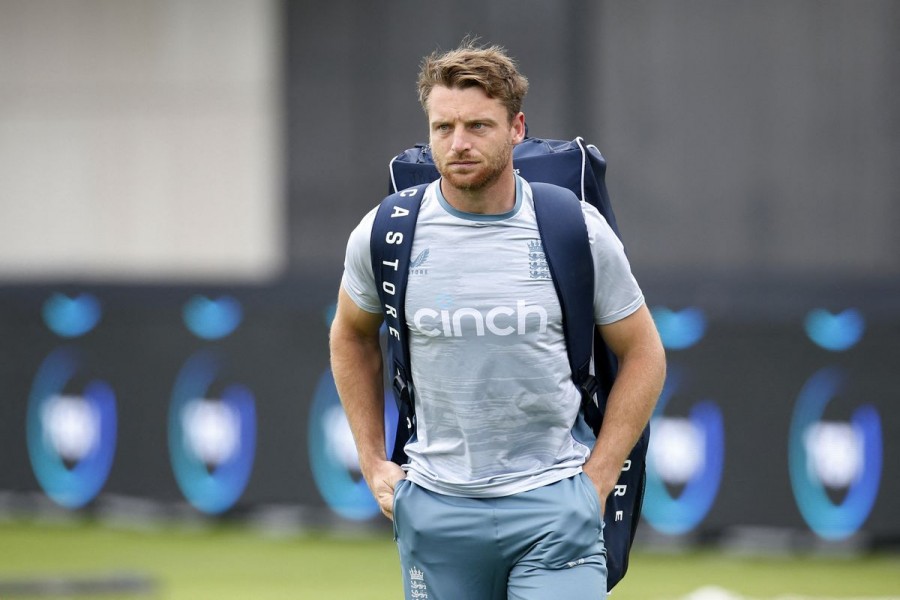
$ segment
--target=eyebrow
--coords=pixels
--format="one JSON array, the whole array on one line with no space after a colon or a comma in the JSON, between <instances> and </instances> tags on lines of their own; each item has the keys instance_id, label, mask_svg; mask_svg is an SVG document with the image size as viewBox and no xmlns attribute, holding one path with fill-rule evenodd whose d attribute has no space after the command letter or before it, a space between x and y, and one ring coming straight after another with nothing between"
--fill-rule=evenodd
<instances>
[{"instance_id":1,"label":"eyebrow","mask_svg":"<svg viewBox=\"0 0 900 600\"><path fill-rule=\"evenodd\" d=\"M453 118L447 119L435 119L431 121L430 126L433 128L445 124L449 124L455 122L460 121L465 125L470 125L476 123L483 123L492 125L496 125L498 121L490 117L480 117L482 118L460 119Z\"/></svg>"}]
</instances>

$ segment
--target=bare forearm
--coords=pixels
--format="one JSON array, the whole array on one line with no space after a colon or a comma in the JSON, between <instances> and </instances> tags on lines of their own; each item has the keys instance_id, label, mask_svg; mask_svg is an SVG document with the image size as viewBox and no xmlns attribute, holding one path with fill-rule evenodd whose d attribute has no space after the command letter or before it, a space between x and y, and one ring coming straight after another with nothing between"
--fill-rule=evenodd
<instances>
[{"instance_id":1,"label":"bare forearm","mask_svg":"<svg viewBox=\"0 0 900 600\"><path fill-rule=\"evenodd\" d=\"M339 294L338 309L331 330L331 360L333 376L356 444L362 473L382 511L388 518L392 518L393 492L397 481L405 477L403 470L397 465L387 460L385 446L384 419L383 361L378 332L380 317L356 308L343 290Z\"/></svg>"},{"instance_id":2,"label":"bare forearm","mask_svg":"<svg viewBox=\"0 0 900 600\"><path fill-rule=\"evenodd\" d=\"M331 361L333 374L339 395L354 437L364 475L366 463L385 459L383 370L381 349L377 338L361 338L336 321L331 333Z\"/></svg>"},{"instance_id":3,"label":"bare forearm","mask_svg":"<svg viewBox=\"0 0 900 600\"><path fill-rule=\"evenodd\" d=\"M662 388L665 376L664 361L649 351L645 356L634 356L621 363L617 377L608 399L602 427L588 463L585 468L593 474L603 497L610 492L618 479L622 466L650 418Z\"/></svg>"},{"instance_id":4,"label":"bare forearm","mask_svg":"<svg viewBox=\"0 0 900 600\"><path fill-rule=\"evenodd\" d=\"M618 481L624 462L639 438L651 416L665 381L665 353L648 309L644 306L618 324L607 326L601 330L605 341L615 353L619 361L619 371L607 402L602 426L593 450L584 470L596 485L603 503Z\"/></svg>"}]
</instances>

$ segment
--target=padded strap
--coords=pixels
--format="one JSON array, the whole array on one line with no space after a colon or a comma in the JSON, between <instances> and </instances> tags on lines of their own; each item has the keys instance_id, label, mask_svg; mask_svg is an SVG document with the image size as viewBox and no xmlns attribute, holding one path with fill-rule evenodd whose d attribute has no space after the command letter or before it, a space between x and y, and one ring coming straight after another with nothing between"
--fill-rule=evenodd
<instances>
[{"instance_id":1,"label":"padded strap","mask_svg":"<svg viewBox=\"0 0 900 600\"><path fill-rule=\"evenodd\" d=\"M391 460L399 464L406 463L405 444L415 433L415 413L411 374L409 345L405 314L405 300L410 256L421 199L428 184L424 184L395 193L383 200L376 213L370 237L370 249L373 272L385 319L391 370L390 376L398 405L399 419Z\"/></svg>"},{"instance_id":2,"label":"padded strap","mask_svg":"<svg viewBox=\"0 0 900 600\"><path fill-rule=\"evenodd\" d=\"M594 338L593 302L594 294L594 271L589 240L580 200L569 190L558 186L531 182L538 227L547 261L561 306L568 356L574 382L582 394L582 405L587 423L596 431L602 418L595 400L598 384L591 372L591 362Z\"/></svg>"}]
</instances>

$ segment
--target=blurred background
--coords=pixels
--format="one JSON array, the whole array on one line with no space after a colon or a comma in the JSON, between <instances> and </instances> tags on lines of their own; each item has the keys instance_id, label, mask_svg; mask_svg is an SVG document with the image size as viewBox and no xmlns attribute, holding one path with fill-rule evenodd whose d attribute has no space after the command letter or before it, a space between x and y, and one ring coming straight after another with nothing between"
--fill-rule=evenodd
<instances>
[{"instance_id":1,"label":"blurred background","mask_svg":"<svg viewBox=\"0 0 900 600\"><path fill-rule=\"evenodd\" d=\"M467 33L506 47L533 84L524 106L531 136L561 139L582 136L608 160L607 182L625 245L668 350L670 374L656 415L640 547L685 549L700 546L868 551L900 548L900 409L896 381L900 328L900 4L890 0L618 1L463 0L438 4L410 1L0 0L0 404L0 515L92 516L130 522L175 517L192 522L231 518L291 527L388 531L364 485L328 367L327 334L348 234L364 214L387 193L389 159L428 136L414 85L420 59L433 50L454 48Z\"/></svg>"}]
</instances>

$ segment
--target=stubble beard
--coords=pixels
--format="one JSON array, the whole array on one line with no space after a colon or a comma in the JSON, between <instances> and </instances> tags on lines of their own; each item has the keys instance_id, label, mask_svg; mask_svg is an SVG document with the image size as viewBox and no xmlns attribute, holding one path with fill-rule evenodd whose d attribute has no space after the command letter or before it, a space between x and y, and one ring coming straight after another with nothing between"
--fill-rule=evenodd
<instances>
[{"instance_id":1,"label":"stubble beard","mask_svg":"<svg viewBox=\"0 0 900 600\"><path fill-rule=\"evenodd\" d=\"M465 192L477 192L485 189L498 180L509 164L511 158L513 146L512 142L507 142L494 153L486 156L479 166L479 171L473 178L471 174L462 174L454 173L449 167L450 160L445 156L441 158L434 154L435 165L443 179L451 186ZM467 154L453 158L458 159L466 159Z\"/></svg>"}]
</instances>

